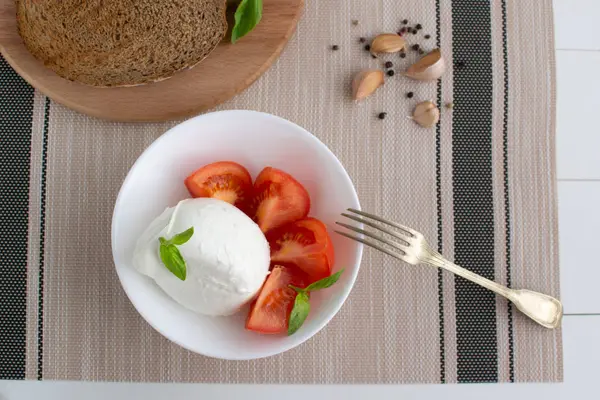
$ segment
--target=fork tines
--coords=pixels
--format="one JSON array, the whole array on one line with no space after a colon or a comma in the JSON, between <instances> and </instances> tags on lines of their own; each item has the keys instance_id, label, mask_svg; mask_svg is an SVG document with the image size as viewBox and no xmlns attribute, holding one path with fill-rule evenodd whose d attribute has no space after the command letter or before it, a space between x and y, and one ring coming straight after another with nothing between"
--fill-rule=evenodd
<instances>
[{"instance_id":1,"label":"fork tines","mask_svg":"<svg viewBox=\"0 0 600 400\"><path fill-rule=\"evenodd\" d=\"M360 236L337 230L335 232L341 235L381 251L393 257L403 260L411 244L408 239L416 236L417 232L407 227L384 219L372 214L353 209L347 209L351 214L342 212L342 216L354 221L370 227L398 239L398 241L389 239L383 235L341 222L336 222L336 224L357 233L376 240L368 240ZM383 225L388 225L398 230L393 230ZM384 246L381 244L389 245L392 249ZM372 220L379 222L379 224L371 221Z\"/></svg>"}]
</instances>

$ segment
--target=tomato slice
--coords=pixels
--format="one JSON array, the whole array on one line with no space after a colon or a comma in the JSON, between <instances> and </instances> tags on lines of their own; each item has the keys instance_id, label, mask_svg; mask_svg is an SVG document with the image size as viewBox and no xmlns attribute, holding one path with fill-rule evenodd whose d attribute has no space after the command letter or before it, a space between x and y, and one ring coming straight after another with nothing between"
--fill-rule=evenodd
<instances>
[{"instance_id":1,"label":"tomato slice","mask_svg":"<svg viewBox=\"0 0 600 400\"><path fill-rule=\"evenodd\" d=\"M305 188L290 175L280 170L270 167L266 167L259 174L254 184L254 197L252 205L252 213L255 220L263 232L265 232L283 225L306 217L310 209L310 198Z\"/></svg>"},{"instance_id":2,"label":"tomato slice","mask_svg":"<svg viewBox=\"0 0 600 400\"><path fill-rule=\"evenodd\" d=\"M295 266L307 274L310 283L326 277L330 275L334 262L334 249L325 225L316 218L306 218L270 231L266 235L271 251L271 263Z\"/></svg>"},{"instance_id":3,"label":"tomato slice","mask_svg":"<svg viewBox=\"0 0 600 400\"><path fill-rule=\"evenodd\" d=\"M248 213L248 207L252 197L252 180L248 171L242 166L234 162L226 161L222 161L207 165L197 170L185 179L185 184L188 190L193 197L209 197L219 199L235 205L243 211Z\"/></svg>"},{"instance_id":4,"label":"tomato slice","mask_svg":"<svg viewBox=\"0 0 600 400\"><path fill-rule=\"evenodd\" d=\"M261 290L258 297L252 306L246 322L246 329L266 334L275 334L287 332L290 314L297 294L295 290L291 289L288 285L292 285L303 288L307 286L302 273L293 267L289 267L275 266L268 277Z\"/></svg>"}]
</instances>

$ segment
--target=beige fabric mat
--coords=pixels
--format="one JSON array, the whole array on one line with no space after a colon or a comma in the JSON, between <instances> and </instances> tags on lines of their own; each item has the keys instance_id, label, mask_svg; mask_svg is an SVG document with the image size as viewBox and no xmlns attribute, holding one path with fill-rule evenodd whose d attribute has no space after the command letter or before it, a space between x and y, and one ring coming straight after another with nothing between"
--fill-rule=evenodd
<instances>
[{"instance_id":1,"label":"beige fabric mat","mask_svg":"<svg viewBox=\"0 0 600 400\"><path fill-rule=\"evenodd\" d=\"M303 126L324 142L339 158L354 181L364 209L419 229L450 258L464 257L458 237L465 233L456 226L470 216L459 208L470 202L474 213L490 219L492 258L486 265L467 265L493 273L498 282L534 289L559 297L554 151L554 55L551 0L464 1L437 0L309 0L296 33L278 61L253 86L218 109L250 109L273 113ZM410 266L366 249L356 285L340 312L325 329L295 350L262 360L242 362L214 360L190 353L160 336L138 315L121 288L111 259L110 224L115 197L128 170L147 145L178 122L150 124L111 123L84 116L52 102L47 108L45 97L36 91L34 98L30 174L26 378L117 381L257 383L419 383L500 381L561 381L563 376L561 330L548 331L532 323L498 298L487 308L477 302L491 300L452 276L431 268ZM373 60L357 41L384 31L397 32L404 17L425 27L419 35L409 35L427 48L435 47L439 24L440 44L450 66L439 86L435 83L416 83L399 76L391 77L377 94L357 105L349 97L350 76L363 67L381 68L381 60ZM474 192L472 199L457 189L460 162L481 156L490 160L487 186L476 189L491 194L488 209ZM472 58L457 59L455 52L474 52L487 51L491 56L489 125L477 125L484 101L459 90L479 87L477 64ZM417 99L441 102L442 119L438 129L421 129L406 117ZM460 136L490 138L488 152L457 155ZM417 57L411 50L404 61L395 55L384 58L399 68ZM482 228L475 224L469 232L473 242L486 242L478 236ZM491 16L488 21L479 21L477 8ZM43 268L43 291L40 303L40 264ZM482 50L480 39L487 39L491 48ZM442 106L451 100L456 103L453 111ZM463 128L473 118L473 133ZM386 120L378 120L377 113L388 112ZM409 90L416 93L411 101L404 96ZM465 42L465 28L474 39ZM460 302L472 295L470 306ZM49 118L45 137L44 116Z\"/></svg>"}]
</instances>

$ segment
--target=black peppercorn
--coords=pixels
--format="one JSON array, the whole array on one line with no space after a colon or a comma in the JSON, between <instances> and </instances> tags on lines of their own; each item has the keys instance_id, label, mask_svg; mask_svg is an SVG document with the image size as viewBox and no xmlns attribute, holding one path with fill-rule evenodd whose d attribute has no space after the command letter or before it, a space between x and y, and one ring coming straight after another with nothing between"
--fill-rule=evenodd
<instances>
[{"instance_id":1,"label":"black peppercorn","mask_svg":"<svg viewBox=\"0 0 600 400\"><path fill-rule=\"evenodd\" d=\"M364 48L366 51L370 51L371 47L368 43L367 45L364 46Z\"/></svg>"},{"instance_id":2,"label":"black peppercorn","mask_svg":"<svg viewBox=\"0 0 600 400\"><path fill-rule=\"evenodd\" d=\"M405 33L407 32L407 28L405 27L404 27L400 29L400 33L404 34Z\"/></svg>"},{"instance_id":3,"label":"black peppercorn","mask_svg":"<svg viewBox=\"0 0 600 400\"><path fill-rule=\"evenodd\" d=\"M419 51L420 47L418 44L414 44L412 47L413 50L415 51Z\"/></svg>"},{"instance_id":4,"label":"black peppercorn","mask_svg":"<svg viewBox=\"0 0 600 400\"><path fill-rule=\"evenodd\" d=\"M406 57L406 53L402 52L401 51L400 56L401 58L405 58Z\"/></svg>"},{"instance_id":5,"label":"black peppercorn","mask_svg":"<svg viewBox=\"0 0 600 400\"><path fill-rule=\"evenodd\" d=\"M366 41L367 40L363 37L360 37L359 40L360 43L365 43Z\"/></svg>"},{"instance_id":6,"label":"black peppercorn","mask_svg":"<svg viewBox=\"0 0 600 400\"><path fill-rule=\"evenodd\" d=\"M390 77L395 75L395 74L394 70L388 70L387 73L388 77L389 75Z\"/></svg>"},{"instance_id":7,"label":"black peppercorn","mask_svg":"<svg viewBox=\"0 0 600 400\"><path fill-rule=\"evenodd\" d=\"M337 45L332 45L331 49L334 51L335 51L339 50L339 46Z\"/></svg>"},{"instance_id":8,"label":"black peppercorn","mask_svg":"<svg viewBox=\"0 0 600 400\"><path fill-rule=\"evenodd\" d=\"M431 35L427 34L423 37L426 39L430 39L431 37Z\"/></svg>"},{"instance_id":9,"label":"black peppercorn","mask_svg":"<svg viewBox=\"0 0 600 400\"><path fill-rule=\"evenodd\" d=\"M373 54L370 56L374 59L378 58L377 57L377 56Z\"/></svg>"},{"instance_id":10,"label":"black peppercorn","mask_svg":"<svg viewBox=\"0 0 600 400\"><path fill-rule=\"evenodd\" d=\"M421 24L418 24L414 27L418 30L421 30L423 28Z\"/></svg>"},{"instance_id":11,"label":"black peppercorn","mask_svg":"<svg viewBox=\"0 0 600 400\"><path fill-rule=\"evenodd\" d=\"M391 61L387 61L385 64L386 69L387 68L391 68L393 67L393 63Z\"/></svg>"},{"instance_id":12,"label":"black peppercorn","mask_svg":"<svg viewBox=\"0 0 600 400\"><path fill-rule=\"evenodd\" d=\"M378 118L382 120L385 119L385 118L387 114L386 112L382 112L378 114Z\"/></svg>"},{"instance_id":13,"label":"black peppercorn","mask_svg":"<svg viewBox=\"0 0 600 400\"><path fill-rule=\"evenodd\" d=\"M408 20L406 19L405 19L401 22L405 25L408 24Z\"/></svg>"},{"instance_id":14,"label":"black peppercorn","mask_svg":"<svg viewBox=\"0 0 600 400\"><path fill-rule=\"evenodd\" d=\"M415 35L419 32L415 29L414 29L410 32L414 35Z\"/></svg>"},{"instance_id":15,"label":"black peppercorn","mask_svg":"<svg viewBox=\"0 0 600 400\"><path fill-rule=\"evenodd\" d=\"M406 94L407 98L411 98L415 95L414 94L413 92L409 92Z\"/></svg>"}]
</instances>

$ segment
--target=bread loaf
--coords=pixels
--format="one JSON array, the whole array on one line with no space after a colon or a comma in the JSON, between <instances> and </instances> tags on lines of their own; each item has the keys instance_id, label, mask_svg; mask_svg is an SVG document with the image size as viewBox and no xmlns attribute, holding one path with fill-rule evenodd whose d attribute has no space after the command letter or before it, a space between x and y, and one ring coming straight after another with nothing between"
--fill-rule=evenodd
<instances>
[{"instance_id":1,"label":"bread loaf","mask_svg":"<svg viewBox=\"0 0 600 400\"><path fill-rule=\"evenodd\" d=\"M205 58L219 43L227 31L226 10L226 0L16 0L19 32L30 52L61 77L93 86L131 86L166 79L176 72L193 66Z\"/></svg>"}]
</instances>

